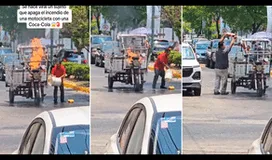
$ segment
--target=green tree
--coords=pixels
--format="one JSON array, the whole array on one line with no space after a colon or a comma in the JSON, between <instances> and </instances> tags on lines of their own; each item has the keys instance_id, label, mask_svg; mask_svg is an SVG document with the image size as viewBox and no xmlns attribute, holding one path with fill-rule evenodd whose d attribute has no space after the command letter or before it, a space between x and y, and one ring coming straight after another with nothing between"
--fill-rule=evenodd
<instances>
[{"instance_id":1,"label":"green tree","mask_svg":"<svg viewBox=\"0 0 272 160\"><path fill-rule=\"evenodd\" d=\"M10 33L12 42L16 37L16 33L17 34L26 30L26 24L24 23L17 23L17 11L19 8L19 6L0 6L0 23L3 27L4 30Z\"/></svg>"},{"instance_id":2,"label":"green tree","mask_svg":"<svg viewBox=\"0 0 272 160\"><path fill-rule=\"evenodd\" d=\"M119 29L122 31L128 28L132 28L132 29L140 27L145 26L146 22L146 6L104 6L101 8L101 12L105 19L106 19L112 24L117 24Z\"/></svg>"},{"instance_id":3,"label":"green tree","mask_svg":"<svg viewBox=\"0 0 272 160\"><path fill-rule=\"evenodd\" d=\"M180 42L181 40L181 6L162 6L161 17L162 21L167 22L169 23L171 28L173 28L174 32L175 32L179 39Z\"/></svg>"},{"instance_id":4,"label":"green tree","mask_svg":"<svg viewBox=\"0 0 272 160\"><path fill-rule=\"evenodd\" d=\"M232 32L241 31L249 31L253 34L259 31L264 28L265 28L267 21L267 11L266 6L229 6L225 8L227 9L226 10L222 17L223 17L224 21L232 28Z\"/></svg>"},{"instance_id":5,"label":"green tree","mask_svg":"<svg viewBox=\"0 0 272 160\"><path fill-rule=\"evenodd\" d=\"M76 46L79 52L80 50L86 46L90 45L89 44L89 6L70 6L70 8L72 11L72 22L70 23L65 23L63 27L62 32L63 37L71 37Z\"/></svg>"},{"instance_id":6,"label":"green tree","mask_svg":"<svg viewBox=\"0 0 272 160\"><path fill-rule=\"evenodd\" d=\"M198 36L202 33L202 21L207 18L207 14L206 14L203 6L183 6L183 19L185 23L190 23L191 30L192 29L194 29Z\"/></svg>"},{"instance_id":7,"label":"green tree","mask_svg":"<svg viewBox=\"0 0 272 160\"><path fill-rule=\"evenodd\" d=\"M102 10L105 8L102 6L93 6L91 7L91 11L92 15L91 13L92 19L91 17L92 23L91 21L92 29L90 30L95 29L93 30L97 29L99 31L95 31L93 32L98 32L99 34L100 30L100 16L102 12ZM96 23L96 27L95 25Z\"/></svg>"}]
</instances>

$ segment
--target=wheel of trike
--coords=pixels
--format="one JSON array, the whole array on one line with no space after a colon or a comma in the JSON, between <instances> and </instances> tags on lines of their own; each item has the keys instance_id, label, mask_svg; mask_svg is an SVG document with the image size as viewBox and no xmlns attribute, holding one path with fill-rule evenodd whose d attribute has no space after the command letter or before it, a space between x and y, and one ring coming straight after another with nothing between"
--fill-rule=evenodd
<instances>
[{"instance_id":1,"label":"wheel of trike","mask_svg":"<svg viewBox=\"0 0 272 160\"><path fill-rule=\"evenodd\" d=\"M41 98L41 102L45 101L44 100L44 95L45 97L44 92L44 86L41 86L41 91L40 89L41 93L40 91Z\"/></svg>"},{"instance_id":2,"label":"wheel of trike","mask_svg":"<svg viewBox=\"0 0 272 160\"><path fill-rule=\"evenodd\" d=\"M14 97L15 99L14 90L10 88L9 88L9 101L10 103L14 103Z\"/></svg>"},{"instance_id":3,"label":"wheel of trike","mask_svg":"<svg viewBox=\"0 0 272 160\"><path fill-rule=\"evenodd\" d=\"M194 91L194 95L196 96L200 96L201 94L201 88L195 88Z\"/></svg>"},{"instance_id":4,"label":"wheel of trike","mask_svg":"<svg viewBox=\"0 0 272 160\"><path fill-rule=\"evenodd\" d=\"M141 91L142 87L142 84L140 83L140 79L138 74L135 74L134 77L134 89L136 92Z\"/></svg>"},{"instance_id":5,"label":"wheel of trike","mask_svg":"<svg viewBox=\"0 0 272 160\"><path fill-rule=\"evenodd\" d=\"M111 89L113 88L113 82L114 84L113 78L109 73L108 75L108 88Z\"/></svg>"},{"instance_id":6,"label":"wheel of trike","mask_svg":"<svg viewBox=\"0 0 272 160\"><path fill-rule=\"evenodd\" d=\"M258 97L262 97L264 93L264 91L262 85L262 80L258 79L257 80L257 95Z\"/></svg>"},{"instance_id":7,"label":"wheel of trike","mask_svg":"<svg viewBox=\"0 0 272 160\"><path fill-rule=\"evenodd\" d=\"M207 56L206 61L206 67L209 68L210 66L210 60Z\"/></svg>"},{"instance_id":8,"label":"wheel of trike","mask_svg":"<svg viewBox=\"0 0 272 160\"><path fill-rule=\"evenodd\" d=\"M99 63L97 59L97 56L95 56L95 66L99 66Z\"/></svg>"},{"instance_id":9,"label":"wheel of trike","mask_svg":"<svg viewBox=\"0 0 272 160\"><path fill-rule=\"evenodd\" d=\"M39 83L34 83L34 101L36 105L40 105L41 100L41 96L40 92Z\"/></svg>"},{"instance_id":10,"label":"wheel of trike","mask_svg":"<svg viewBox=\"0 0 272 160\"><path fill-rule=\"evenodd\" d=\"M232 79L231 82L231 93L234 94L236 93L236 86L237 88L235 80Z\"/></svg>"}]
</instances>

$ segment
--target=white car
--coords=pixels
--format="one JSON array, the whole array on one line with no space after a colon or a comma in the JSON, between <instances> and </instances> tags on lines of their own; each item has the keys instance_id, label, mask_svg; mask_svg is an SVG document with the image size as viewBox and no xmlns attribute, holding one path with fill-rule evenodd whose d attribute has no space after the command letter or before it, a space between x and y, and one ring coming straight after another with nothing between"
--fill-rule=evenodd
<instances>
[{"instance_id":1,"label":"white car","mask_svg":"<svg viewBox=\"0 0 272 160\"><path fill-rule=\"evenodd\" d=\"M126 115L117 132L110 139L106 146L106 154L181 154L182 138L181 131L182 99L181 94L171 94L169 95L163 95L150 97L146 97L141 99L135 103L133 105Z\"/></svg>"},{"instance_id":2,"label":"white car","mask_svg":"<svg viewBox=\"0 0 272 160\"><path fill-rule=\"evenodd\" d=\"M89 112L90 114L89 106L84 107L73 107L69 108L57 109L49 111L45 111L40 114L34 118L28 127L25 132L18 148L13 154L90 154L90 119Z\"/></svg>"},{"instance_id":3,"label":"white car","mask_svg":"<svg viewBox=\"0 0 272 160\"><path fill-rule=\"evenodd\" d=\"M258 139L254 141L248 151L249 154L271 154L272 152L272 117L269 122L268 122L261 135Z\"/></svg>"},{"instance_id":4,"label":"white car","mask_svg":"<svg viewBox=\"0 0 272 160\"><path fill-rule=\"evenodd\" d=\"M194 91L194 95L196 96L200 96L201 94L201 73L202 71L200 65L198 61L195 53L190 45L186 43L182 43L181 47L182 59L182 64L183 72L182 76L183 86L183 90L187 90L185 91L190 92Z\"/></svg>"}]
</instances>

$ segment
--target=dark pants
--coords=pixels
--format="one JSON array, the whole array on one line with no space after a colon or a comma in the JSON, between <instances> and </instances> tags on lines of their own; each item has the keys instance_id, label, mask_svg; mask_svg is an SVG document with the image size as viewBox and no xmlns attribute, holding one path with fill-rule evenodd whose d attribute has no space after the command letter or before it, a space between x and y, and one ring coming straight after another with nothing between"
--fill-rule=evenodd
<instances>
[{"instance_id":1,"label":"dark pants","mask_svg":"<svg viewBox=\"0 0 272 160\"><path fill-rule=\"evenodd\" d=\"M165 70L159 70L155 69L155 72L153 73L155 73L153 81L152 88L156 88L156 84L159 77L159 75L162 79L161 80L161 86L159 87L165 87Z\"/></svg>"},{"instance_id":2,"label":"dark pants","mask_svg":"<svg viewBox=\"0 0 272 160\"><path fill-rule=\"evenodd\" d=\"M61 95L60 98L61 102L64 102L64 88L63 83L61 86L59 86L61 94L60 92ZM56 85L54 88L54 102L56 103L58 99L58 88Z\"/></svg>"}]
</instances>

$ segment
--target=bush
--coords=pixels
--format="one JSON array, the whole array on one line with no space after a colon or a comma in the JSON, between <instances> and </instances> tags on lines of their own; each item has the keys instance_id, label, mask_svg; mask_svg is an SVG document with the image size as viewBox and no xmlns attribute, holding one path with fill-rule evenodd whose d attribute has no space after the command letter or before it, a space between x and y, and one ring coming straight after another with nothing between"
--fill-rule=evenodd
<instances>
[{"instance_id":1,"label":"bush","mask_svg":"<svg viewBox=\"0 0 272 160\"><path fill-rule=\"evenodd\" d=\"M71 76L71 75L75 76L75 79L78 80L89 81L90 79L90 67L88 65L84 64L80 64L72 62L63 62L62 64L65 66L66 70L67 76Z\"/></svg>"},{"instance_id":2,"label":"bush","mask_svg":"<svg viewBox=\"0 0 272 160\"><path fill-rule=\"evenodd\" d=\"M171 50L170 52L169 59L169 63L174 63L176 66L181 67L182 60L182 56L180 52L178 51ZM160 52L157 54L160 54L164 52L164 51Z\"/></svg>"}]
</instances>

